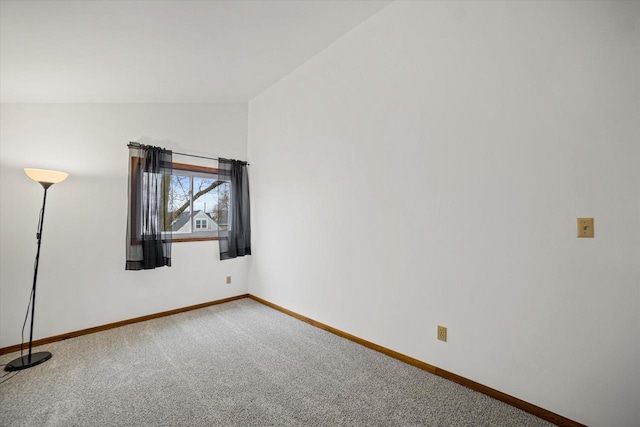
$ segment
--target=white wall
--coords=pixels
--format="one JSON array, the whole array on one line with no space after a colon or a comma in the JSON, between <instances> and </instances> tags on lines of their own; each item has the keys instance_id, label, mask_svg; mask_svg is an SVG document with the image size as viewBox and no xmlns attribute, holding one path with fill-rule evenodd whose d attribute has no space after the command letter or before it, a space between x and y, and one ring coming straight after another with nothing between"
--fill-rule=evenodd
<instances>
[{"instance_id":1,"label":"white wall","mask_svg":"<svg viewBox=\"0 0 640 427\"><path fill-rule=\"evenodd\" d=\"M588 425L640 426L640 83L640 15L638 2L535 2L396 2L387 7L254 100L249 105L249 152L252 174L254 253L249 292L339 329L458 374ZM595 217L596 239L576 239L576 217ZM437 324L449 327L449 342L435 340Z\"/></svg>"},{"instance_id":2,"label":"white wall","mask_svg":"<svg viewBox=\"0 0 640 427\"><path fill-rule=\"evenodd\" d=\"M21 343L20 333L32 282L36 243L35 234L43 193L42 187L27 178L22 169L28 167L62 170L71 173L66 181L49 189L48 193L38 280L35 337L41 338L246 293L249 257L220 262L217 241L181 243L173 243L172 267L146 271L125 271L125 240L127 213L128 141L143 141L186 153L247 159L247 104L74 104L1 104L0 111L0 347ZM174 161L193 162L193 158L174 156ZM232 275L232 285L225 285L226 275Z\"/></svg>"}]
</instances>

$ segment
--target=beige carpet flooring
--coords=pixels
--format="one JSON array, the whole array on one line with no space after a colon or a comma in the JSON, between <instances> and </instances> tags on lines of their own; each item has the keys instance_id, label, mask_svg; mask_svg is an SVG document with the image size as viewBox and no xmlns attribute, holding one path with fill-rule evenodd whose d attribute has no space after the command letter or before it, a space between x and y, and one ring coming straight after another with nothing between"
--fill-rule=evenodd
<instances>
[{"instance_id":1,"label":"beige carpet flooring","mask_svg":"<svg viewBox=\"0 0 640 427\"><path fill-rule=\"evenodd\" d=\"M549 426L543 420L481 394L316 328L249 299L244 299L42 346L35 351L51 351L54 358L38 366L0 379L0 427L29 426L301 426ZM0 364L5 364L20 354L0 355Z\"/></svg>"}]
</instances>

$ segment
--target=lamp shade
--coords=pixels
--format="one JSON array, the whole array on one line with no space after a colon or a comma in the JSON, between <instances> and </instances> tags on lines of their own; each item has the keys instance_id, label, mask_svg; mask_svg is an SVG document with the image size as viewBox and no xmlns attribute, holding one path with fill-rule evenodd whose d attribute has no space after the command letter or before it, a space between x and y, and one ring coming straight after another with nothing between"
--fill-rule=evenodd
<instances>
[{"instance_id":1,"label":"lamp shade","mask_svg":"<svg viewBox=\"0 0 640 427\"><path fill-rule=\"evenodd\" d=\"M42 184L42 183L55 184L59 183L63 181L68 177L68 173L50 170L37 169L29 168L24 168L25 174L31 179Z\"/></svg>"}]
</instances>

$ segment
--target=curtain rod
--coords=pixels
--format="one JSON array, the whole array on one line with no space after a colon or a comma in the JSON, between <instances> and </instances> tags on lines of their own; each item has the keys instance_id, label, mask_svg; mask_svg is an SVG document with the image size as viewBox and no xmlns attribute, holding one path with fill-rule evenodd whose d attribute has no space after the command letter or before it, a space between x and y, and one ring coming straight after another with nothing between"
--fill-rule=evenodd
<instances>
[{"instance_id":1,"label":"curtain rod","mask_svg":"<svg viewBox=\"0 0 640 427\"><path fill-rule=\"evenodd\" d=\"M218 161L220 159L216 158L203 156L184 153L173 151L171 152L174 154L181 155L191 157L199 158ZM130 148L139 148L143 146L143 144L136 142L134 142L130 141L127 146ZM247 162L247 167L251 164Z\"/></svg>"}]
</instances>

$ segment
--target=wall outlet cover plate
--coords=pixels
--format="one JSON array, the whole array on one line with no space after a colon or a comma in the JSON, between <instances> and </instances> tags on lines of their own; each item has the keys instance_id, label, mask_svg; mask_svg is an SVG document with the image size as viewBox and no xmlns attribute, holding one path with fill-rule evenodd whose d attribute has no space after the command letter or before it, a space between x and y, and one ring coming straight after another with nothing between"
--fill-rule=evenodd
<instances>
[{"instance_id":1,"label":"wall outlet cover plate","mask_svg":"<svg viewBox=\"0 0 640 427\"><path fill-rule=\"evenodd\" d=\"M437 333L437 339L446 342L447 340L447 328L442 326L439 326L438 324Z\"/></svg>"}]
</instances>

